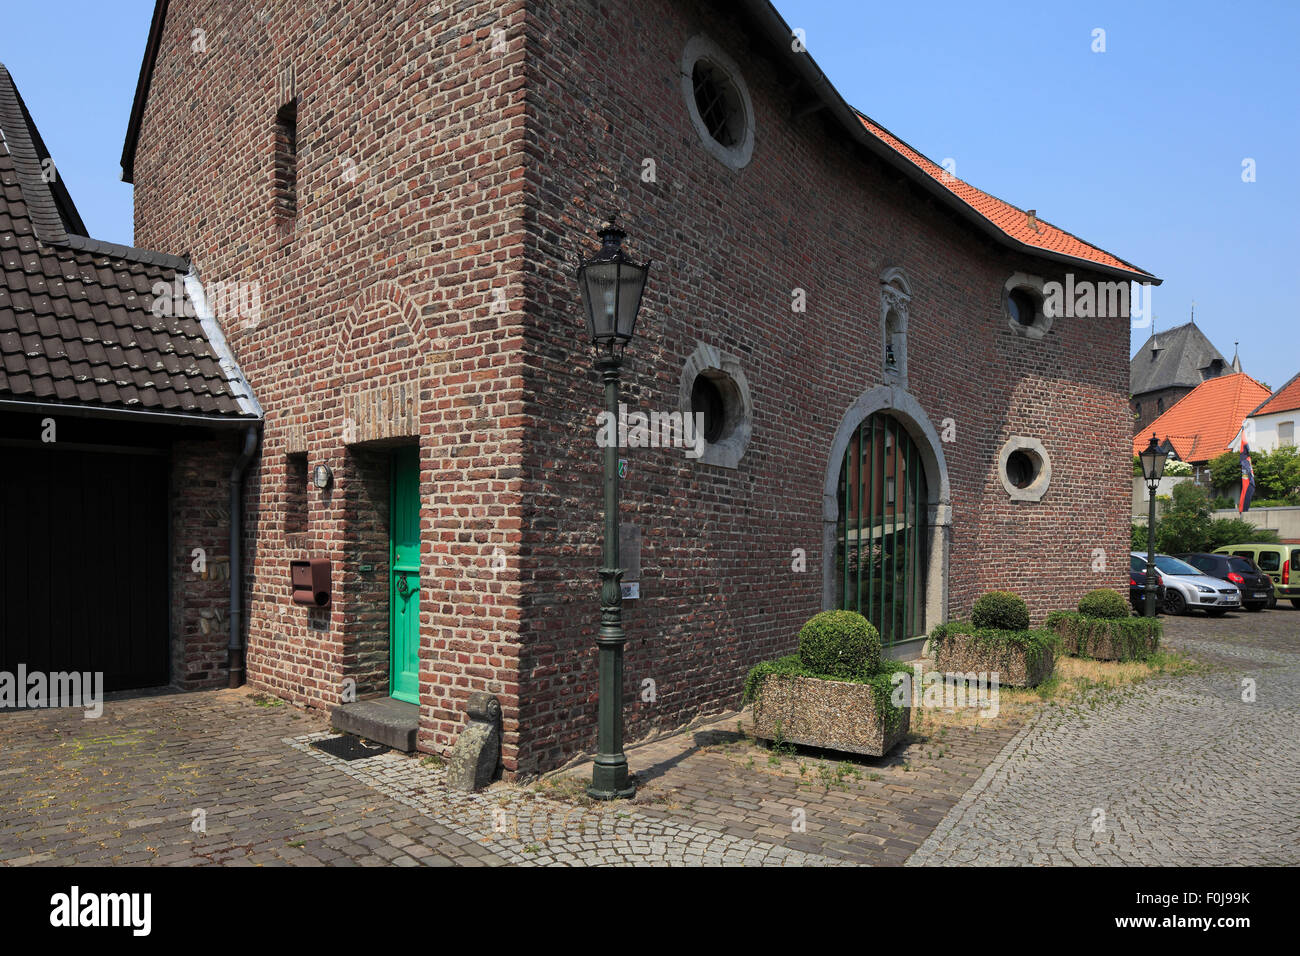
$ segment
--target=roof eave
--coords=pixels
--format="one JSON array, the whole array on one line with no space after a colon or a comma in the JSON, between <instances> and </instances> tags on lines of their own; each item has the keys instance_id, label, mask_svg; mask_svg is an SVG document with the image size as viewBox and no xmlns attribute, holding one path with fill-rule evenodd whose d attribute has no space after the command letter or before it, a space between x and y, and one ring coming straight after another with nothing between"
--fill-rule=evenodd
<instances>
[{"instance_id":1,"label":"roof eave","mask_svg":"<svg viewBox=\"0 0 1300 956\"><path fill-rule=\"evenodd\" d=\"M121 159L122 181L134 184L134 160L145 107L160 44L169 0L156 0L153 16L139 75Z\"/></svg>"},{"instance_id":2,"label":"roof eave","mask_svg":"<svg viewBox=\"0 0 1300 956\"><path fill-rule=\"evenodd\" d=\"M847 104L808 52L796 52L791 44L792 30L769 0L740 0L740 4L764 30L769 41L838 121L851 138L918 187L939 205L954 213L996 242L1017 252L1038 258L1082 267L1111 277L1160 285L1163 280L1137 268L1123 269L1033 246L1009 235L887 144L869 132L859 120L857 111Z\"/></svg>"}]
</instances>

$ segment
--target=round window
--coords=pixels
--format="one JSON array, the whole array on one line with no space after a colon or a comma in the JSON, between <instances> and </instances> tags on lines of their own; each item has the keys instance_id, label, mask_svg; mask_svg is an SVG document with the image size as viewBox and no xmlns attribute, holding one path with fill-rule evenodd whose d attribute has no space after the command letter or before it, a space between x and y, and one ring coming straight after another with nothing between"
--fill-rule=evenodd
<instances>
[{"instance_id":1,"label":"round window","mask_svg":"<svg viewBox=\"0 0 1300 956\"><path fill-rule=\"evenodd\" d=\"M1010 499L1018 501L1041 501L1050 484L1052 469L1049 456L1041 441L1033 438L1018 436L1007 440L1000 449L998 463L998 476Z\"/></svg>"},{"instance_id":2,"label":"round window","mask_svg":"<svg viewBox=\"0 0 1300 956\"><path fill-rule=\"evenodd\" d=\"M709 135L720 145L729 149L739 145L744 139L746 121L744 108L738 91L727 73L710 60L702 59L696 62L692 71L692 84L696 106L702 121Z\"/></svg>"},{"instance_id":3,"label":"round window","mask_svg":"<svg viewBox=\"0 0 1300 956\"><path fill-rule=\"evenodd\" d=\"M1033 454L1024 450L1018 450L1011 453L1008 458L1006 468L1007 479L1014 487L1022 489L1030 486L1036 478L1039 468L1039 463Z\"/></svg>"},{"instance_id":4,"label":"round window","mask_svg":"<svg viewBox=\"0 0 1300 956\"><path fill-rule=\"evenodd\" d=\"M683 53L680 71L681 90L690 120L705 147L714 157L733 170L739 170L750 162L754 146L754 108L743 77L736 63L715 43L704 35L697 35L688 40Z\"/></svg>"},{"instance_id":5,"label":"round window","mask_svg":"<svg viewBox=\"0 0 1300 956\"><path fill-rule=\"evenodd\" d=\"M1013 320L1022 326L1033 326L1037 311L1037 305L1030 293L1022 288L1015 288L1008 293L1008 309Z\"/></svg>"},{"instance_id":6,"label":"round window","mask_svg":"<svg viewBox=\"0 0 1300 956\"><path fill-rule=\"evenodd\" d=\"M722 437L725 421L725 402L717 384L710 378L702 374L696 377L692 386L691 399L691 409L693 413L703 416L704 429L703 434L706 442L715 443Z\"/></svg>"}]
</instances>

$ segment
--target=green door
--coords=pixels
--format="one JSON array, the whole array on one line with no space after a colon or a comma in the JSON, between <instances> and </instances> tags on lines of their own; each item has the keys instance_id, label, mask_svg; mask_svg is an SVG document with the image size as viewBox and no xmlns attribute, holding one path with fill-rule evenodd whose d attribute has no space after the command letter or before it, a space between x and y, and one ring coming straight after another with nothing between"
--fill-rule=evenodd
<instances>
[{"instance_id":1,"label":"green door","mask_svg":"<svg viewBox=\"0 0 1300 956\"><path fill-rule=\"evenodd\" d=\"M419 537L419 476L418 447L409 447L395 452L393 458L390 528L390 697L418 704L419 596L420 546Z\"/></svg>"}]
</instances>

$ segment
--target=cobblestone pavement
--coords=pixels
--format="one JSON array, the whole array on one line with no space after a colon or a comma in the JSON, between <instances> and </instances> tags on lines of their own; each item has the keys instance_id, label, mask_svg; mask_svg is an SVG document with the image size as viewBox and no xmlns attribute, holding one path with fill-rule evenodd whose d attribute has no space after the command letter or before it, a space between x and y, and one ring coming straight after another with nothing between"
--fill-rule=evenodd
<instances>
[{"instance_id":1,"label":"cobblestone pavement","mask_svg":"<svg viewBox=\"0 0 1300 956\"><path fill-rule=\"evenodd\" d=\"M957 731L940 746L917 739L886 759L833 765L855 768L855 776L814 782L723 751L733 742L754 751L735 730L736 717L630 750L630 761L642 784L636 803L584 805L505 783L473 796L448 789L438 761L391 752L348 762L309 745L331 735L323 718L242 690L188 694L149 694L111 698L99 720L84 720L76 709L0 713L0 864L344 865L651 864L836 865L853 862L902 863L997 753L1015 728L1003 726Z\"/></svg>"},{"instance_id":2,"label":"cobblestone pavement","mask_svg":"<svg viewBox=\"0 0 1300 956\"><path fill-rule=\"evenodd\" d=\"M57 864L286 865L469 865L696 864L813 865L931 863L1300 863L1300 782L1300 613L1288 607L1263 614L1169 620L1167 642L1213 661L1214 669L1109 693L1078 707L1045 711L1024 726L1009 718L975 727L950 727L929 740L921 734L886 759L823 760L805 752L785 758L754 747L736 731L737 715L629 750L640 789L635 803L584 805L565 796L576 786L562 775L537 788L501 784L474 796L449 790L438 761L391 752L347 762L310 746L330 733L323 718L244 691L133 695L111 699L97 721L70 710L0 713L0 865ZM1256 703L1241 702L1241 678L1256 680Z\"/></svg>"},{"instance_id":3,"label":"cobblestone pavement","mask_svg":"<svg viewBox=\"0 0 1300 956\"><path fill-rule=\"evenodd\" d=\"M1045 711L1007 747L908 861L909 865L958 864L1291 865L1300 863L1300 640L1300 612L1284 604L1271 612L1234 614L1215 621L1202 616L1166 619L1166 644L1190 652L1213 665L1207 672L1153 680L1120 693L1098 695L1090 705ZM1254 682L1255 701L1243 701L1247 680Z\"/></svg>"}]
</instances>

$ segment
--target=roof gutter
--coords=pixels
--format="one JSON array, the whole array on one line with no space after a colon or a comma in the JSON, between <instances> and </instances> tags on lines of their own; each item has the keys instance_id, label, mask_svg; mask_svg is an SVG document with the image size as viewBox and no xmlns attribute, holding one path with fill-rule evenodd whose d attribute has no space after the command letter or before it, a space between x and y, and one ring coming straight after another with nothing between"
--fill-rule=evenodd
<instances>
[{"instance_id":1,"label":"roof gutter","mask_svg":"<svg viewBox=\"0 0 1300 956\"><path fill-rule=\"evenodd\" d=\"M1081 267L1109 276L1126 280L1161 285L1162 279L1132 270L1126 270L1067 255L1027 244L1007 234L914 164L868 131L859 120L857 112L846 103L808 52L794 52L791 42L794 33L769 0L737 0L737 5L745 10L792 69L815 94L822 104L839 122L852 139L881 161L898 172L940 206L950 211L999 244L1026 255Z\"/></svg>"},{"instance_id":2,"label":"roof gutter","mask_svg":"<svg viewBox=\"0 0 1300 956\"><path fill-rule=\"evenodd\" d=\"M160 412L103 406L71 404L0 398L0 411L39 413L94 420L109 420L145 424L153 424L220 429L245 428L259 420L246 416L193 414L174 412Z\"/></svg>"}]
</instances>

